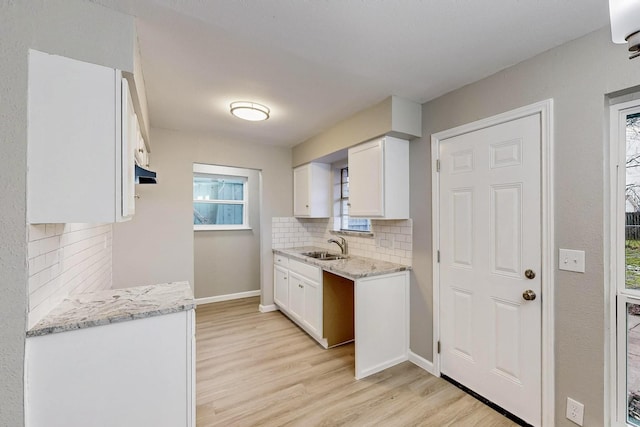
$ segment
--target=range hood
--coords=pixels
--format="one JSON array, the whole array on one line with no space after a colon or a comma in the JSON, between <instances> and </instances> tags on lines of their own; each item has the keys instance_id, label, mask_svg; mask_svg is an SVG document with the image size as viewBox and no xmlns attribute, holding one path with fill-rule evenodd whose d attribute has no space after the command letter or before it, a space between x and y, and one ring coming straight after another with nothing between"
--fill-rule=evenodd
<instances>
[{"instance_id":1,"label":"range hood","mask_svg":"<svg viewBox=\"0 0 640 427\"><path fill-rule=\"evenodd\" d=\"M157 176L156 172L143 168L136 164L135 167L135 184L157 184Z\"/></svg>"}]
</instances>

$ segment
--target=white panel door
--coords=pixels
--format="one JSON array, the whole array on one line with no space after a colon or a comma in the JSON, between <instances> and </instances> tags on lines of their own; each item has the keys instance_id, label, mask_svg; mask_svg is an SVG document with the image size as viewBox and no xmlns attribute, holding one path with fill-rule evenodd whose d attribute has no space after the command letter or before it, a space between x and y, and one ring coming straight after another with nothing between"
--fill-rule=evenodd
<instances>
[{"instance_id":1,"label":"white panel door","mask_svg":"<svg viewBox=\"0 0 640 427\"><path fill-rule=\"evenodd\" d=\"M440 141L440 194L439 198L440 220L440 306L441 372L533 425L541 425L541 212L540 173L541 141L540 116L537 114ZM525 299L523 293L529 290L536 294L536 299ZM528 279L526 270L531 270L536 276Z\"/></svg>"}]
</instances>

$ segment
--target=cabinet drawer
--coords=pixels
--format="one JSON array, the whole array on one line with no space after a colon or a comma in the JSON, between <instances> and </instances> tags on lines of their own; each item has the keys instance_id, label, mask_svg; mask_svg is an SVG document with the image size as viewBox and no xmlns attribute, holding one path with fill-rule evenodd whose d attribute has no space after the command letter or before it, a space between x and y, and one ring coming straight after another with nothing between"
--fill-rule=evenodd
<instances>
[{"instance_id":1,"label":"cabinet drawer","mask_svg":"<svg viewBox=\"0 0 640 427\"><path fill-rule=\"evenodd\" d=\"M322 273L320 268L318 267L303 263L293 259L289 259L289 269L313 281L320 283L322 279Z\"/></svg>"},{"instance_id":2,"label":"cabinet drawer","mask_svg":"<svg viewBox=\"0 0 640 427\"><path fill-rule=\"evenodd\" d=\"M285 268L288 268L289 263L289 259L285 256L280 254L274 254L274 264L277 265L281 266Z\"/></svg>"}]
</instances>

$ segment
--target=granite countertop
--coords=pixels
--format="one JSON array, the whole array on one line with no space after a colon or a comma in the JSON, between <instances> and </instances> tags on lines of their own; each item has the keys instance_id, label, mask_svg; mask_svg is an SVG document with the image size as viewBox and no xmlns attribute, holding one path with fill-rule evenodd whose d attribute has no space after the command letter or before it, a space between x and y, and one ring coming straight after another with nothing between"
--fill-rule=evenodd
<instances>
[{"instance_id":1,"label":"granite countertop","mask_svg":"<svg viewBox=\"0 0 640 427\"><path fill-rule=\"evenodd\" d=\"M62 302L27 332L27 337L39 336L126 321L190 310L195 307L193 295L188 282L169 283L120 289L105 290L71 296Z\"/></svg>"},{"instance_id":2,"label":"granite countertop","mask_svg":"<svg viewBox=\"0 0 640 427\"><path fill-rule=\"evenodd\" d=\"M302 255L305 252L321 251L330 252L325 249L316 247L297 247L293 248L273 249L273 253L278 253L311 265L317 266L327 271L355 280L361 278L381 275L404 271L411 270L410 266L384 261L350 255L345 259L329 261L320 260Z\"/></svg>"}]
</instances>

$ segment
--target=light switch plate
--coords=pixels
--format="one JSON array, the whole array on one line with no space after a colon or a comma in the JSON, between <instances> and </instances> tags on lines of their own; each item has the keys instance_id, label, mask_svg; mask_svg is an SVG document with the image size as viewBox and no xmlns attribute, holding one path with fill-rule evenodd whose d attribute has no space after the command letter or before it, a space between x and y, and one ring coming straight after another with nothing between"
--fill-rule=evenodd
<instances>
[{"instance_id":1,"label":"light switch plate","mask_svg":"<svg viewBox=\"0 0 640 427\"><path fill-rule=\"evenodd\" d=\"M563 249L559 249L559 269L564 270L583 273L585 272L585 252L578 250Z\"/></svg>"}]
</instances>

